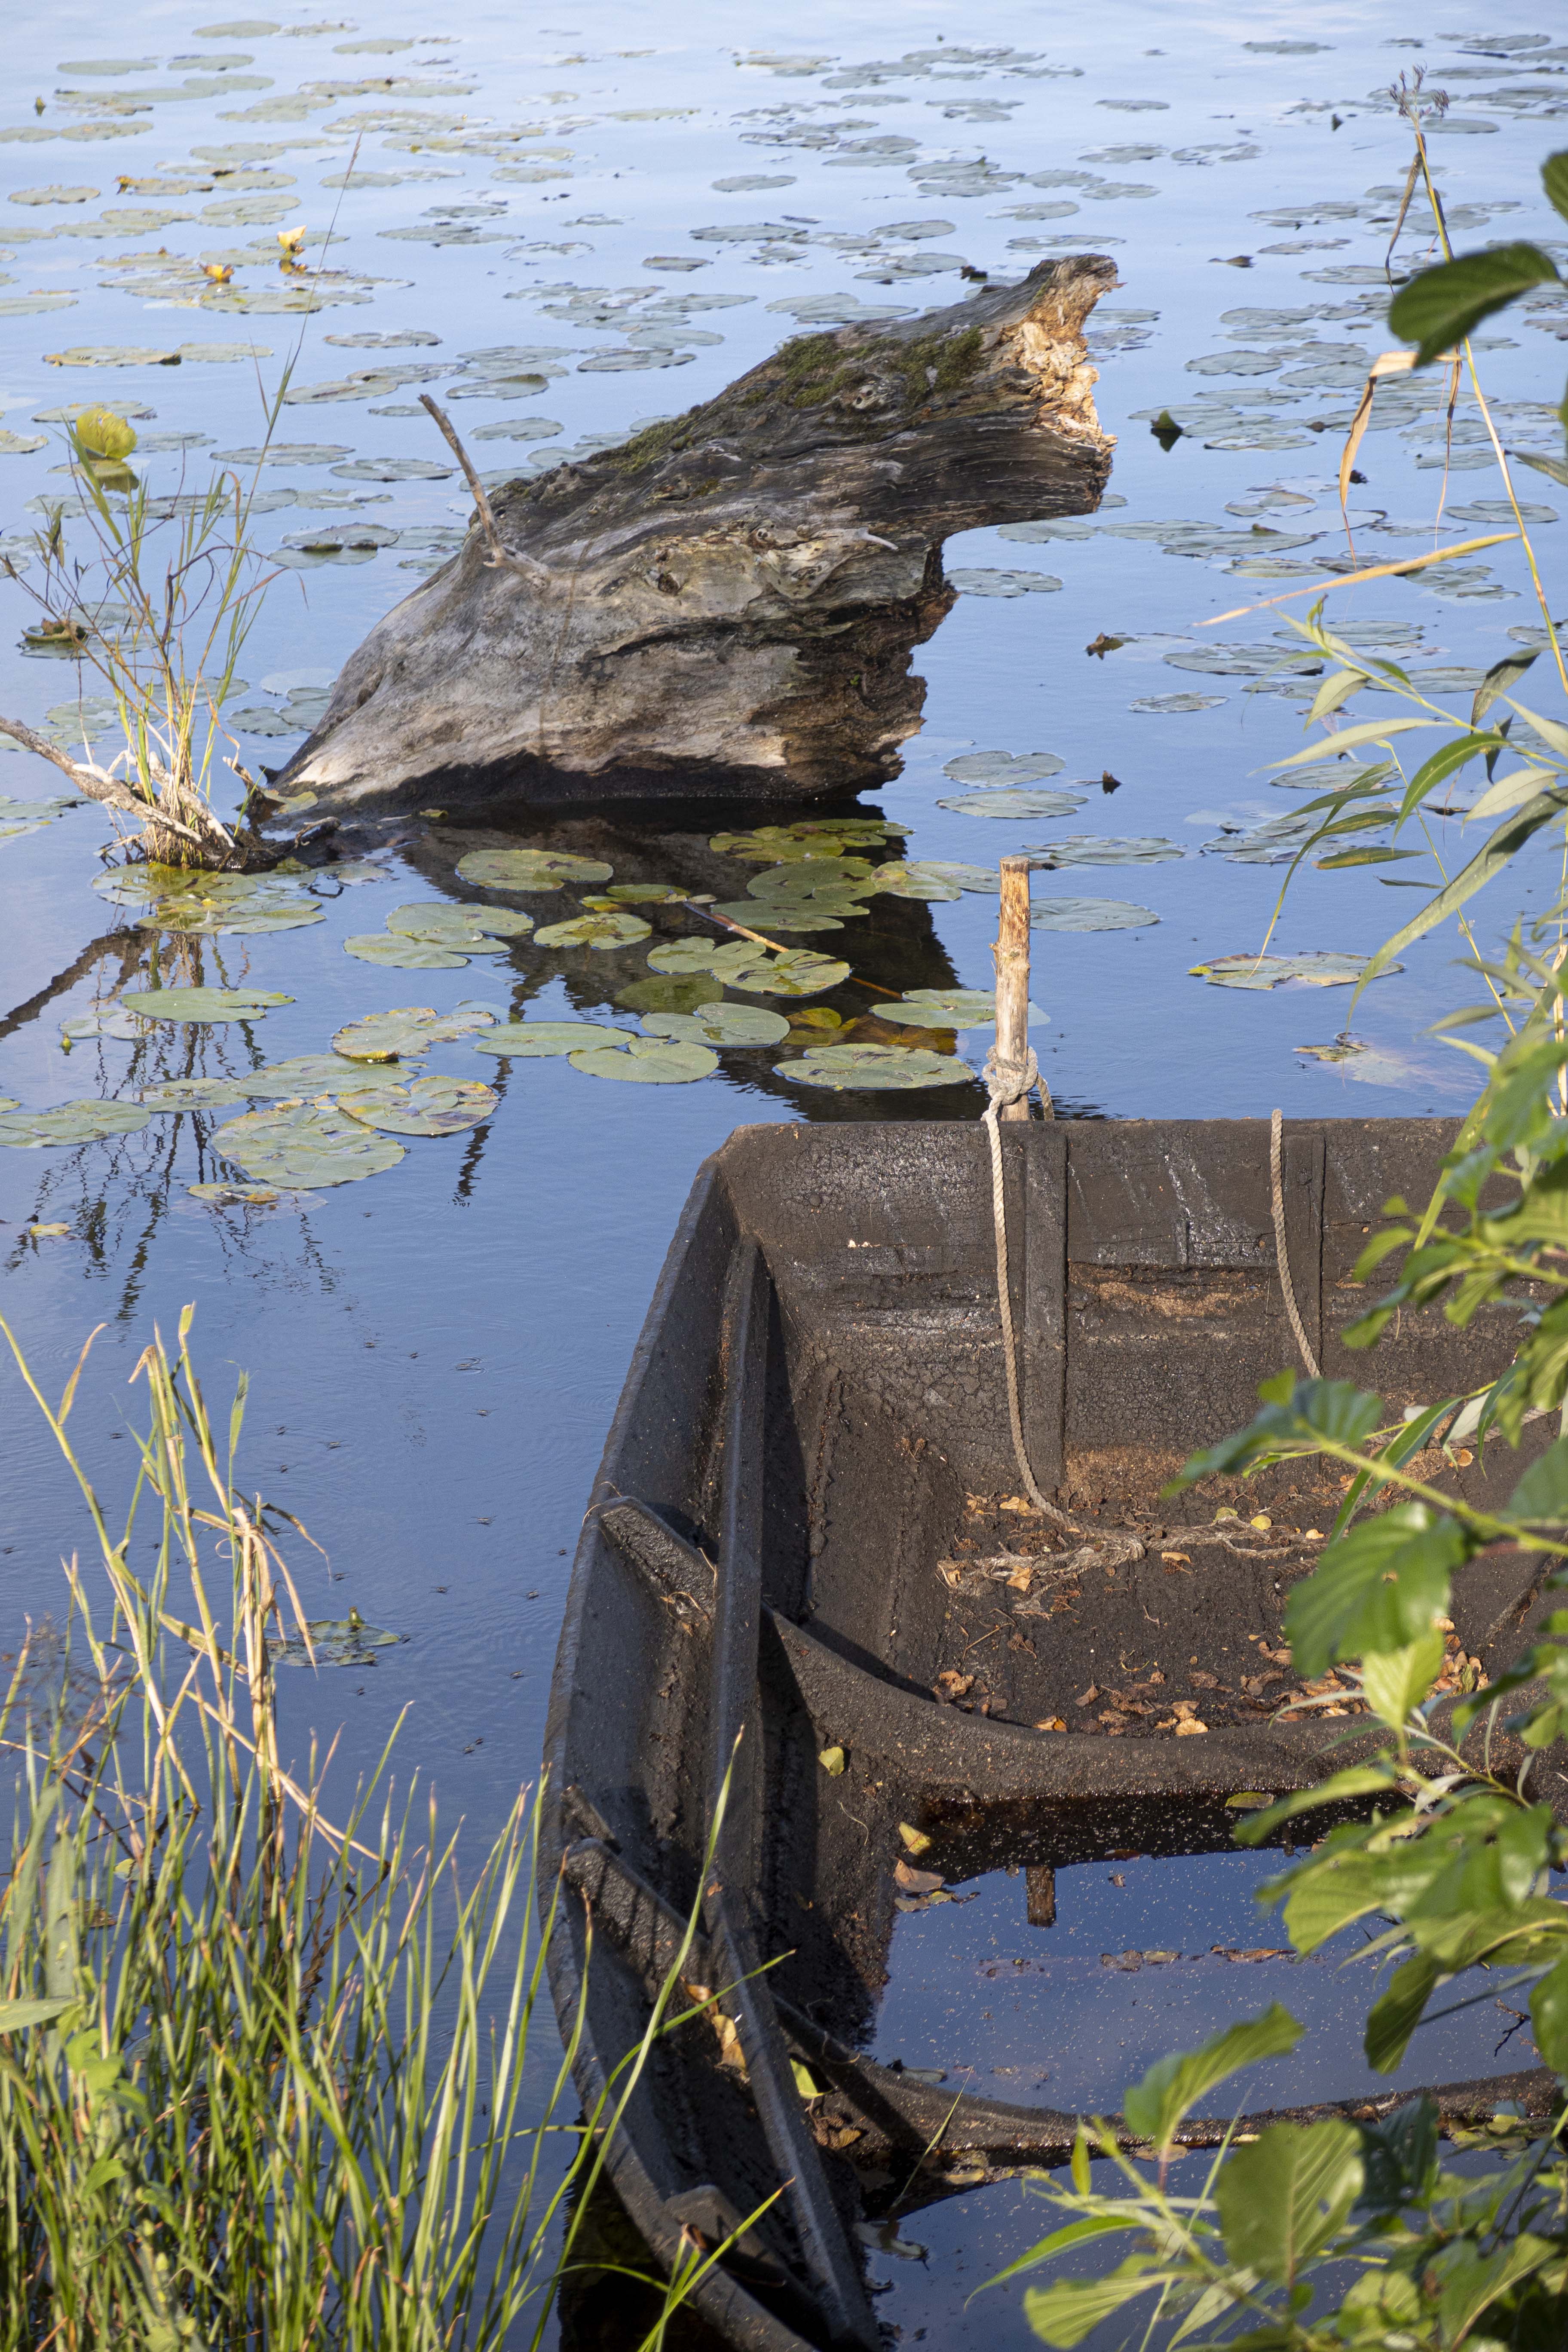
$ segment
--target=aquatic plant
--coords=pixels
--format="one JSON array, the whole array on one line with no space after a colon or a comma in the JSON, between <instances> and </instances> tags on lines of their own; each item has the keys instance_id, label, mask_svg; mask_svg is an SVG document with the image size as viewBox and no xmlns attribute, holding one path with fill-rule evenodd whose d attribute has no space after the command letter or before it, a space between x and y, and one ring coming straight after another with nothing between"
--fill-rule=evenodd
<instances>
[{"instance_id":1,"label":"aquatic plant","mask_svg":"<svg viewBox=\"0 0 1568 2352\"><path fill-rule=\"evenodd\" d=\"M1302 2030L1280 2005L1152 2068L1124 2094L1121 2124L1100 2118L1079 2133L1068 2187L1040 2183L1061 2224L999 2275L1009 2280L1116 2232L1133 2248L1110 2273L1031 2286L1026 2314L1044 2343L1070 2347L1121 2314L1169 2343L1306 2352L1377 2346L1404 2352L1534 2352L1568 2337L1568 1905L1552 1893L1568 1843L1540 1769L1568 1730L1568 1608L1548 1612L1521 1659L1489 1686L1472 1661L1454 1684L1442 1639L1456 1580L1488 1553L1510 1546L1532 1561L1518 1616L1568 1587L1568 1433L1533 1458L1501 1508L1481 1508L1436 1482L1550 1413L1568 1431L1568 896L1493 961L1473 954L1489 1001L1449 1015L1441 1031L1500 1019L1509 1034L1496 1050L1451 1036L1486 1067L1486 1083L1423 1210L1395 1201L1356 1268L1365 1284L1395 1261L1389 1287L1342 1336L1365 1349L1402 1314L1439 1309L1456 1326L1507 1316L1517 1338L1495 1380L1400 1418L1371 1390L1287 1371L1264 1384L1255 1421L1187 1464L1174 1487L1316 1456L1340 1469L1344 1498L1316 1570L1292 1591L1286 1622L1298 1676L1334 1671L1360 1696L1377 1752L1277 1802L1253 1796L1236 1836L1248 1846L1331 1805L1352 1810L1261 1891L1303 1955L1358 1920L1367 1924L1366 1959L1389 1972L1364 2021L1364 2055L1374 2073L1393 2074L1422 2024L1509 1990L1525 1999L1534 2047L1555 2083L1532 2116L1505 2103L1484 2131L1450 2133L1470 2160L1444 2163L1437 2106L1425 2094L1376 2121L1351 2112L1230 2141L1176 2195L1169 2177L1188 2113L1247 2064L1290 2051ZM1384 845L1330 851L1327 866L1394 859L1398 834L1470 761L1484 759L1489 787L1468 815L1503 817L1483 848L1367 961L1357 990L1437 924L1462 911L1537 833L1565 823L1568 726L1515 700L1510 689L1546 653L1568 692L1563 648L1467 338L1478 321L1558 272L1550 256L1521 243L1455 258L1427 167L1417 89L1401 90L1417 141L1405 198L1425 183L1446 258L1397 293L1389 322L1415 346L1373 371L1439 363L1469 371L1542 606L1540 644L1493 666L1465 724L1426 699L1395 664L1369 661L1322 625L1320 606L1300 634L1340 665L1319 688L1311 717L1329 719L1370 683L1387 687L1420 713L1336 731L1333 748L1390 756L1315 803L1324 818L1303 852L1345 835L1388 829ZM1419 727L1445 737L1392 798L1397 736ZM1568 152L1542 171L1548 198L1568 217ZM1114 2194L1095 2187L1091 2158L1115 2167ZM1554 479L1568 483L1562 459L1530 457ZM1505 751L1522 763L1493 781Z\"/></svg>"},{"instance_id":2,"label":"aquatic plant","mask_svg":"<svg viewBox=\"0 0 1568 2352\"><path fill-rule=\"evenodd\" d=\"M396 1636L362 1622L310 1623L277 1539L295 1521L236 1486L245 1381L224 1428L205 1405L190 1348L187 1307L173 1350L156 1337L135 1367L149 1411L124 1529L113 1535L67 1428L88 1349L53 1408L10 1343L78 1484L98 1542L91 1570L70 1561L67 1630L32 1626L0 1703L0 1748L18 1767L0 1990L0 2337L89 2352L209 2352L252 2344L474 2351L540 2342L624 2096L661 2030L684 1947L644 2043L626 2061L602 2109L579 2119L570 2091L574 2036L524 2099L524 2073L551 1929L531 1908L540 1800L520 1791L495 1841L468 1873L423 1791L394 1790L387 1754L337 1822L324 1810L329 1752L296 1773L280 1748L274 1678L290 1664L365 1663ZM695 2247L680 2279L662 2288L648 2347L715 2254Z\"/></svg>"},{"instance_id":3,"label":"aquatic plant","mask_svg":"<svg viewBox=\"0 0 1568 2352\"><path fill-rule=\"evenodd\" d=\"M232 755L225 761L221 706L270 579L252 534L253 504L289 376L288 369L268 407L264 438L247 481L231 468L214 474L205 488L156 499L129 463L138 440L132 423L106 404L82 408L69 426L67 449L76 520L86 533L85 553L68 526L68 501L53 502L31 541L40 577L5 556L0 562L31 597L38 612L34 641L65 650L94 674L113 702L122 746L107 765L70 757L50 740L16 721L0 719L0 730L59 767L78 791L135 823L126 840L135 855L172 866L211 867L272 862L223 822L213 806L214 786L226 765L249 792L253 781Z\"/></svg>"}]
</instances>

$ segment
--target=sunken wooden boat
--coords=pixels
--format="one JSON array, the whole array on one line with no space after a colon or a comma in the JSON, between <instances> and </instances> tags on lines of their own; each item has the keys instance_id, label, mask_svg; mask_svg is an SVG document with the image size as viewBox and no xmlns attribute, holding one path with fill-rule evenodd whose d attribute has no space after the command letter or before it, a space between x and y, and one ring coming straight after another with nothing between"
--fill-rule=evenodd
<instances>
[{"instance_id":1,"label":"sunken wooden boat","mask_svg":"<svg viewBox=\"0 0 1568 2352\"><path fill-rule=\"evenodd\" d=\"M542 1900L553 1908L552 1988L586 2113L603 2118L694 1921L669 2014L723 1999L655 2042L607 2148L613 2183L659 2266L735 2237L691 2300L727 2342L763 2352L879 2343L857 2234L891 2167L913 2202L1068 2153L1076 2116L941 2090L863 2054L891 1936L903 1823L931 1842L920 1859L952 1882L1008 1864L1027 1870L1031 1917L1049 1915L1056 1868L1123 1850L1178 1855L1230 1847L1236 1794L1305 1787L1356 1754L1352 1698L1281 1715L1282 1679L1237 1673L1279 1639L1289 1585L1310 1568L1341 1493L1312 1462L1163 1501L1160 1488L1191 1452L1250 1418L1258 1383L1297 1358L1279 1265L1267 1122L1058 1122L1001 1128L1023 1438L1047 1511L1028 1510L1009 1429L986 1136L963 1123L761 1127L740 1130L701 1170L670 1250L607 1444L575 1565L551 1706ZM1480 1385L1508 1360L1510 1325L1406 1316L1368 1363L1338 1340L1358 1305L1352 1265L1390 1196L1425 1197L1455 1130L1447 1121L1287 1122L1282 1149L1284 1251L1306 1337L1327 1377L1373 1380L1394 1410ZM1493 1675L1517 1653L1538 1605L1539 1559L1502 1552L1476 1562L1454 1603L1458 1643ZM1507 2097L1544 2113L1552 2078L1531 2072L1436 2086L1449 2119L1488 2116ZM1501 1447L1456 1475L1475 1501L1502 1501L1520 1461ZM1412 2095L1405 2089L1340 2107L1365 2118ZM1191 2144L1213 2144L1225 2119L1188 2126ZM1127 1687L1127 1658L1163 1662ZM826 2092L802 2098L795 2061Z\"/></svg>"}]
</instances>

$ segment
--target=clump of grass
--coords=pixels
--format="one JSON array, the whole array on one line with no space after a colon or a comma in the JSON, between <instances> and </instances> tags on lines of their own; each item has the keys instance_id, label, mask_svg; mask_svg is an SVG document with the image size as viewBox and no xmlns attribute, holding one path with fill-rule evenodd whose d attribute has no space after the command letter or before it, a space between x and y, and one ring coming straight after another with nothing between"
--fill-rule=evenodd
<instances>
[{"instance_id":1,"label":"clump of grass","mask_svg":"<svg viewBox=\"0 0 1568 2352\"><path fill-rule=\"evenodd\" d=\"M219 709L271 574L255 544L251 521L260 464L247 483L232 470L214 475L205 489L156 498L128 462L138 440L131 422L108 406L82 410L68 430L68 457L86 548L68 530L65 501L53 505L32 543L40 575L5 558L4 570L21 583L38 610L34 642L67 649L113 698L122 741L108 767L73 757L21 723L0 719L2 730L61 768L78 790L136 823L127 840L133 853L161 862L220 868L258 863L258 845L237 837L213 808L213 784L226 764L248 789L252 781L231 754ZM266 419L268 443L279 411L282 385Z\"/></svg>"},{"instance_id":2,"label":"clump of grass","mask_svg":"<svg viewBox=\"0 0 1568 2352\"><path fill-rule=\"evenodd\" d=\"M124 1530L113 1536L67 1430L86 1349L58 1407L47 1404L9 1330L0 1324L88 1504L109 1601L95 1604L73 1559L68 1632L34 1631L0 1702L0 1744L19 1766L11 1870L0 1913L0 2341L79 2352L214 2352L264 2345L350 2352L480 2352L539 2342L620 2104L578 2121L570 2096L570 2045L526 2115L522 2074L550 1933L530 1906L539 1804L522 1794L468 1884L426 1801L394 1795L386 1758L338 1825L322 1811L322 1758L296 1778L279 1751L271 1645L309 1633L277 1537L285 1517L235 1486L245 1382L222 1434L207 1412L190 1352L187 1308L172 1354L158 1337L136 1366L150 1411ZM648 2037L621 2072L624 2100L665 2017L662 1999ZM662 2286L657 2341L688 2280ZM144 1519L159 1515L155 1560L140 1574L130 1560L149 1556Z\"/></svg>"}]
</instances>

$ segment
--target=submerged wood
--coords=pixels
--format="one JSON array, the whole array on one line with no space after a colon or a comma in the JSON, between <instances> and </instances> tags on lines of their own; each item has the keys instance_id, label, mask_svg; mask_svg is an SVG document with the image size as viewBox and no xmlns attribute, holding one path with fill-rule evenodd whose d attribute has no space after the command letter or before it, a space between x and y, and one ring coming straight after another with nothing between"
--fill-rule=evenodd
<instances>
[{"instance_id":1,"label":"submerged wood","mask_svg":"<svg viewBox=\"0 0 1568 2352\"><path fill-rule=\"evenodd\" d=\"M346 665L321 724L272 785L279 799L313 793L323 810L416 803L432 790L555 803L711 793L796 801L872 785L897 772L896 747L918 730L924 689L909 661L953 604L941 562L943 541L960 530L1091 511L1105 488L1113 443L1100 429L1081 327L1116 268L1101 256L1041 264L1024 280L915 320L796 337L710 402L609 450L493 493L494 538L477 523L458 554L386 615Z\"/></svg>"}]
</instances>

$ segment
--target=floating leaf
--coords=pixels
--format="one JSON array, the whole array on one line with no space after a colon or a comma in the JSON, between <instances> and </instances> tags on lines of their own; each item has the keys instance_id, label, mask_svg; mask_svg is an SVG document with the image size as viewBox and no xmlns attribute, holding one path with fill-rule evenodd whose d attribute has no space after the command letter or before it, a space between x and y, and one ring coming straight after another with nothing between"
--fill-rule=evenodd
<instances>
[{"instance_id":1,"label":"floating leaf","mask_svg":"<svg viewBox=\"0 0 1568 2352\"><path fill-rule=\"evenodd\" d=\"M121 1042L136 1042L146 1034L144 1024L115 1003L97 1011L65 1021L60 1027L62 1045L67 1051L75 1043L95 1038L110 1038Z\"/></svg>"},{"instance_id":2,"label":"floating leaf","mask_svg":"<svg viewBox=\"0 0 1568 2352\"><path fill-rule=\"evenodd\" d=\"M254 876L216 874L150 863L101 875L92 887L113 904L144 908L137 927L170 930L191 936L252 935L310 926L325 919L322 908L301 877L276 874Z\"/></svg>"},{"instance_id":3,"label":"floating leaf","mask_svg":"<svg viewBox=\"0 0 1568 2352\"><path fill-rule=\"evenodd\" d=\"M1003 820L1046 820L1075 813L1084 805L1081 797L1058 792L999 790L938 801L937 806L951 812Z\"/></svg>"},{"instance_id":4,"label":"floating leaf","mask_svg":"<svg viewBox=\"0 0 1568 2352\"><path fill-rule=\"evenodd\" d=\"M591 1045L629 1043L637 1033L596 1022L540 1022L502 1024L473 1042L471 1051L504 1058L563 1057Z\"/></svg>"},{"instance_id":5,"label":"floating leaf","mask_svg":"<svg viewBox=\"0 0 1568 2352\"><path fill-rule=\"evenodd\" d=\"M1035 854L1049 860L1052 866L1089 865L1148 864L1181 859L1185 854L1182 847L1164 837L1121 837L1069 836L1041 845Z\"/></svg>"},{"instance_id":6,"label":"floating leaf","mask_svg":"<svg viewBox=\"0 0 1568 2352\"><path fill-rule=\"evenodd\" d=\"M1066 898L1036 901L1031 908L1030 926L1043 930L1083 933L1115 930L1152 925L1161 919L1153 911L1133 903L1087 898Z\"/></svg>"},{"instance_id":7,"label":"floating leaf","mask_svg":"<svg viewBox=\"0 0 1568 2352\"><path fill-rule=\"evenodd\" d=\"M948 585L963 594L996 597L1015 597L1028 593L1048 593L1061 590L1063 583L1059 578L1029 571L973 567L951 571L946 574Z\"/></svg>"},{"instance_id":8,"label":"floating leaf","mask_svg":"<svg viewBox=\"0 0 1568 2352\"><path fill-rule=\"evenodd\" d=\"M403 1007L363 1016L335 1033L331 1044L337 1054L355 1061L385 1062L423 1055L435 1043L448 1041L495 1024L495 1014L479 1007L461 1009L451 1014L438 1015L432 1007Z\"/></svg>"},{"instance_id":9,"label":"floating leaf","mask_svg":"<svg viewBox=\"0 0 1568 2352\"><path fill-rule=\"evenodd\" d=\"M1058 756L1046 753L1016 753L995 751L961 755L944 763L942 772L956 782L973 784L1024 786L1061 772L1066 762Z\"/></svg>"},{"instance_id":10,"label":"floating leaf","mask_svg":"<svg viewBox=\"0 0 1568 2352\"><path fill-rule=\"evenodd\" d=\"M747 886L749 898L765 901L838 896L851 899L871 894L874 868L868 859L839 855L829 858L816 856L782 862L767 867L753 877Z\"/></svg>"},{"instance_id":11,"label":"floating leaf","mask_svg":"<svg viewBox=\"0 0 1568 2352\"><path fill-rule=\"evenodd\" d=\"M708 1010L692 1013L652 1012L644 1016L642 1025L647 1034L717 1047L773 1045L784 1041L791 1025L787 1018L760 1006L720 1003Z\"/></svg>"},{"instance_id":12,"label":"floating leaf","mask_svg":"<svg viewBox=\"0 0 1568 2352\"><path fill-rule=\"evenodd\" d=\"M866 1044L809 1047L799 1060L775 1066L774 1074L789 1080L840 1091L909 1089L949 1085L971 1079L971 1072L952 1057L919 1048Z\"/></svg>"},{"instance_id":13,"label":"floating leaf","mask_svg":"<svg viewBox=\"0 0 1568 2352\"><path fill-rule=\"evenodd\" d=\"M707 1076L719 1066L717 1055L704 1045L686 1041L651 1037L633 1040L626 1047L590 1047L573 1052L570 1058L573 1068L604 1078L649 1083L687 1083Z\"/></svg>"},{"instance_id":14,"label":"floating leaf","mask_svg":"<svg viewBox=\"0 0 1568 2352\"><path fill-rule=\"evenodd\" d=\"M399 1082L395 1069L371 1067L337 1053L313 1053L289 1057L239 1075L230 1082L242 1098L280 1098L319 1095L351 1087L359 1091L372 1085L393 1087Z\"/></svg>"},{"instance_id":15,"label":"floating leaf","mask_svg":"<svg viewBox=\"0 0 1568 2352\"><path fill-rule=\"evenodd\" d=\"M715 853L769 862L839 857L847 849L880 847L888 839L905 836L910 828L880 818L860 817L841 819L804 820L788 826L764 826L743 832L721 833L710 837L709 845Z\"/></svg>"},{"instance_id":16,"label":"floating leaf","mask_svg":"<svg viewBox=\"0 0 1568 2352\"><path fill-rule=\"evenodd\" d=\"M213 1139L216 1150L252 1179L290 1189L322 1189L368 1177L393 1168L405 1156L403 1146L358 1119L342 1114L325 1102L284 1102L272 1108L247 1113L218 1129Z\"/></svg>"},{"instance_id":17,"label":"floating leaf","mask_svg":"<svg viewBox=\"0 0 1568 2352\"><path fill-rule=\"evenodd\" d=\"M770 933L811 933L842 929L844 918L864 917L870 911L865 904L852 898L802 898L766 902L761 908L752 901L719 902L712 909L715 913L749 927L765 923Z\"/></svg>"},{"instance_id":18,"label":"floating leaf","mask_svg":"<svg viewBox=\"0 0 1568 2352\"><path fill-rule=\"evenodd\" d=\"M142 1104L84 1100L69 1102L46 1110L31 1112L16 1108L0 1111L0 1145L27 1149L78 1145L138 1130L147 1124L150 1114Z\"/></svg>"},{"instance_id":19,"label":"floating leaf","mask_svg":"<svg viewBox=\"0 0 1568 2352\"><path fill-rule=\"evenodd\" d=\"M910 900L935 903L954 902L962 897L963 886L949 873L930 861L890 861L876 867L869 882L878 893Z\"/></svg>"},{"instance_id":20,"label":"floating leaf","mask_svg":"<svg viewBox=\"0 0 1568 2352\"><path fill-rule=\"evenodd\" d=\"M195 986L127 991L121 1001L142 1019L212 1023L260 1019L269 1008L295 1002L292 997L280 992Z\"/></svg>"},{"instance_id":21,"label":"floating leaf","mask_svg":"<svg viewBox=\"0 0 1568 2352\"><path fill-rule=\"evenodd\" d=\"M273 1188L263 1186L246 1187L217 1181L198 1181L185 1187L190 1195L216 1205L268 1205L277 1202L279 1195Z\"/></svg>"},{"instance_id":22,"label":"floating leaf","mask_svg":"<svg viewBox=\"0 0 1568 2352\"><path fill-rule=\"evenodd\" d=\"M406 938L392 932L377 934L352 935L342 940L343 951L359 960L380 966L405 969L453 969L466 967L468 957L447 947L422 940Z\"/></svg>"},{"instance_id":23,"label":"floating leaf","mask_svg":"<svg viewBox=\"0 0 1568 2352\"><path fill-rule=\"evenodd\" d=\"M481 1081L432 1076L417 1077L406 1085L374 1085L339 1096L338 1108L353 1118L384 1132L426 1136L446 1135L469 1129L491 1113L499 1098L494 1089Z\"/></svg>"},{"instance_id":24,"label":"floating leaf","mask_svg":"<svg viewBox=\"0 0 1568 2352\"><path fill-rule=\"evenodd\" d=\"M655 883L626 883L612 886L605 895L611 903L622 905L663 904L683 904L689 894L675 886ZM598 901L587 902L597 905Z\"/></svg>"},{"instance_id":25,"label":"floating leaf","mask_svg":"<svg viewBox=\"0 0 1568 2352\"><path fill-rule=\"evenodd\" d=\"M1177 693L1168 695L1140 698L1130 704L1129 709L1135 713L1151 714L1192 712L1218 707L1228 698L1223 696L1207 696L1192 693Z\"/></svg>"},{"instance_id":26,"label":"floating leaf","mask_svg":"<svg viewBox=\"0 0 1568 2352\"><path fill-rule=\"evenodd\" d=\"M689 974L706 971L722 985L752 992L803 995L820 993L849 978L850 966L806 950L787 950L776 955L746 941L719 943L705 940L690 939L674 941L651 952L648 960L650 970L663 973Z\"/></svg>"},{"instance_id":27,"label":"floating leaf","mask_svg":"<svg viewBox=\"0 0 1568 2352\"><path fill-rule=\"evenodd\" d=\"M393 908L384 919L387 930L415 940L464 949L468 953L490 951L488 940L528 935L534 928L533 918L520 910L454 904L450 901L434 900Z\"/></svg>"},{"instance_id":28,"label":"floating leaf","mask_svg":"<svg viewBox=\"0 0 1568 2352\"><path fill-rule=\"evenodd\" d=\"M879 1007L881 1018L917 1026L963 1028L992 1024L996 1017L994 991L953 989L918 989L908 991L901 999ZM1031 1006L1032 1017L1045 1018Z\"/></svg>"},{"instance_id":29,"label":"floating leaf","mask_svg":"<svg viewBox=\"0 0 1568 2352\"><path fill-rule=\"evenodd\" d=\"M1366 956L1313 950L1294 955L1258 955L1246 952L1214 958L1189 970L1218 986L1264 991L1294 979L1318 986L1351 984L1361 980L1369 960ZM1384 966L1378 977L1404 971L1404 966L1394 963Z\"/></svg>"},{"instance_id":30,"label":"floating leaf","mask_svg":"<svg viewBox=\"0 0 1568 2352\"><path fill-rule=\"evenodd\" d=\"M457 872L463 880L482 887L524 892L553 891L568 881L592 883L610 881L614 867L598 861L547 851L518 848L470 852L458 863Z\"/></svg>"},{"instance_id":31,"label":"floating leaf","mask_svg":"<svg viewBox=\"0 0 1568 2352\"><path fill-rule=\"evenodd\" d=\"M699 973L686 976L660 975L635 983L617 994L614 1001L618 1009L642 1013L651 1012L689 1013L721 1001L723 992L721 982L710 975Z\"/></svg>"},{"instance_id":32,"label":"floating leaf","mask_svg":"<svg viewBox=\"0 0 1568 2352\"><path fill-rule=\"evenodd\" d=\"M409 1637L369 1624L353 1610L345 1621L307 1621L306 1631L310 1640L268 1635L268 1651L274 1663L307 1666L313 1664L326 1666L374 1664L376 1651L405 1643Z\"/></svg>"},{"instance_id":33,"label":"floating leaf","mask_svg":"<svg viewBox=\"0 0 1568 2352\"><path fill-rule=\"evenodd\" d=\"M175 1112L195 1108L237 1105L247 1098L248 1089L225 1076L175 1076L142 1090L140 1099L148 1110L155 1112Z\"/></svg>"},{"instance_id":34,"label":"floating leaf","mask_svg":"<svg viewBox=\"0 0 1568 2352\"><path fill-rule=\"evenodd\" d=\"M613 950L634 943L651 935L651 926L641 919L625 912L588 912L577 918L546 927L535 934L536 944L548 947L584 947L599 950Z\"/></svg>"}]
</instances>

